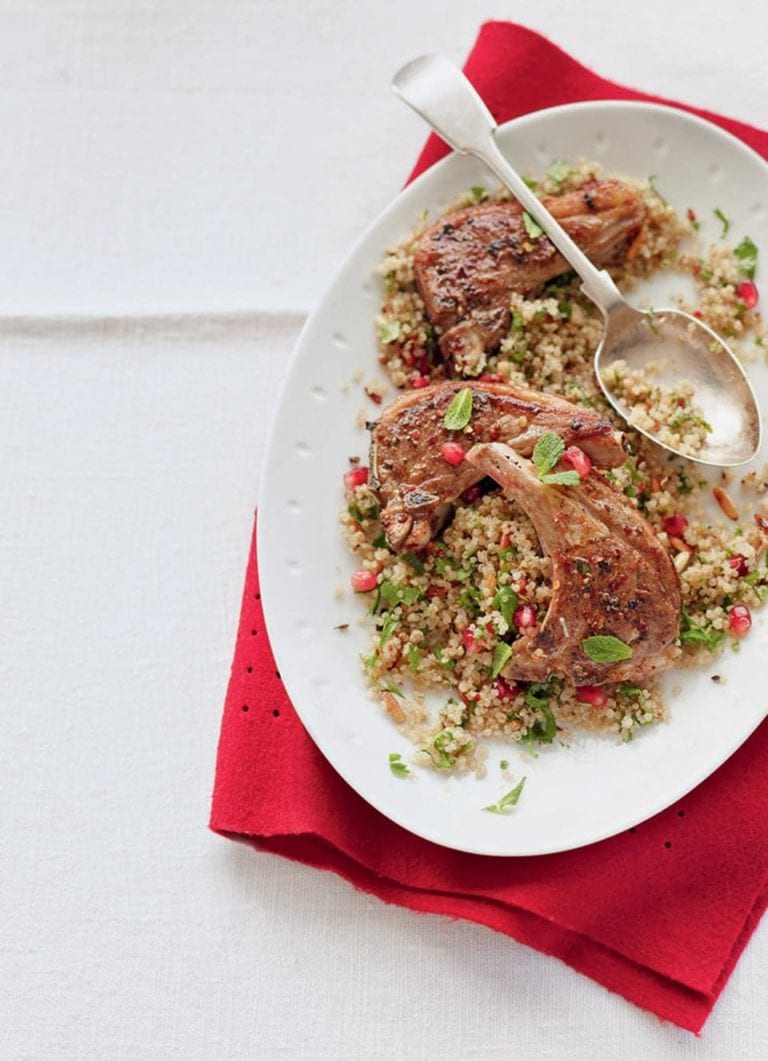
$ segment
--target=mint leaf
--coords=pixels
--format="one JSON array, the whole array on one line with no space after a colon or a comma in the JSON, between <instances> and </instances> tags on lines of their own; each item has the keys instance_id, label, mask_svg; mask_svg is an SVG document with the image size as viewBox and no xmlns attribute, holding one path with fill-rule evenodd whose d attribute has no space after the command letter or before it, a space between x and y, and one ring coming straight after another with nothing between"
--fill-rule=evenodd
<instances>
[{"instance_id":1,"label":"mint leaf","mask_svg":"<svg viewBox=\"0 0 768 1061\"><path fill-rule=\"evenodd\" d=\"M550 472L556 466L565 450L564 442L558 435L552 432L546 432L537 442L534 448L532 458L540 478Z\"/></svg>"},{"instance_id":2,"label":"mint leaf","mask_svg":"<svg viewBox=\"0 0 768 1061\"><path fill-rule=\"evenodd\" d=\"M536 240L544 234L544 230L540 227L528 213L524 211L523 214L523 221L526 232L530 239Z\"/></svg>"},{"instance_id":3,"label":"mint leaf","mask_svg":"<svg viewBox=\"0 0 768 1061\"><path fill-rule=\"evenodd\" d=\"M512 655L512 650L511 646L503 642L499 642L494 649L491 677L493 679L497 678L500 672Z\"/></svg>"},{"instance_id":4,"label":"mint leaf","mask_svg":"<svg viewBox=\"0 0 768 1061\"><path fill-rule=\"evenodd\" d=\"M554 181L559 184L573 171L568 163L563 160L556 160L545 173Z\"/></svg>"},{"instance_id":5,"label":"mint leaf","mask_svg":"<svg viewBox=\"0 0 768 1061\"><path fill-rule=\"evenodd\" d=\"M730 227L730 221L719 208L715 208L713 212L714 214L722 224L722 230L720 235L720 239L724 239L728 232Z\"/></svg>"},{"instance_id":6,"label":"mint leaf","mask_svg":"<svg viewBox=\"0 0 768 1061\"><path fill-rule=\"evenodd\" d=\"M619 639L611 635L595 635L582 640L582 649L585 655L593 661L600 663L611 663L626 660L632 657L633 651L631 647Z\"/></svg>"},{"instance_id":7,"label":"mint leaf","mask_svg":"<svg viewBox=\"0 0 768 1061\"><path fill-rule=\"evenodd\" d=\"M740 271L750 279L754 279L756 268L758 253L758 248L749 236L745 236L734 250L734 254L741 262Z\"/></svg>"},{"instance_id":8,"label":"mint leaf","mask_svg":"<svg viewBox=\"0 0 768 1061\"><path fill-rule=\"evenodd\" d=\"M472 416L473 396L471 388L462 388L454 397L444 415L443 422L446 430L461 430L466 427Z\"/></svg>"},{"instance_id":9,"label":"mint leaf","mask_svg":"<svg viewBox=\"0 0 768 1061\"><path fill-rule=\"evenodd\" d=\"M526 777L523 777L519 783L511 790L502 796L497 803L484 807L483 810L493 813L502 814L508 809L516 806L524 787Z\"/></svg>"},{"instance_id":10,"label":"mint leaf","mask_svg":"<svg viewBox=\"0 0 768 1061\"><path fill-rule=\"evenodd\" d=\"M397 777L402 778L410 774L411 772L407 765L402 760L400 753L389 753L389 764L392 774Z\"/></svg>"},{"instance_id":11,"label":"mint leaf","mask_svg":"<svg viewBox=\"0 0 768 1061\"><path fill-rule=\"evenodd\" d=\"M543 474L540 479L546 484L568 486L577 486L580 482L580 475L574 470Z\"/></svg>"},{"instance_id":12,"label":"mint leaf","mask_svg":"<svg viewBox=\"0 0 768 1061\"><path fill-rule=\"evenodd\" d=\"M395 320L393 321L388 321L381 325L379 329L379 337L384 344L389 344L397 340L400 336L400 322Z\"/></svg>"}]
</instances>

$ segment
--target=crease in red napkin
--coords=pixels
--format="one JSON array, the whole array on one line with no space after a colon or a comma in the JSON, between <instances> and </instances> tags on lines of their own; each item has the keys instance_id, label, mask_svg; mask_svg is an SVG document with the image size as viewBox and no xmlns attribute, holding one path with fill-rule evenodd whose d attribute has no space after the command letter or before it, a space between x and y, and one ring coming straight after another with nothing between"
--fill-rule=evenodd
<instances>
[{"instance_id":1,"label":"crease in red napkin","mask_svg":"<svg viewBox=\"0 0 768 1061\"><path fill-rule=\"evenodd\" d=\"M415 837L379 814L346 785L317 750L299 721L284 691L268 642L260 600L254 536L247 569L238 634L220 735L210 827L221 834L343 876L357 887L403 907L479 922L559 959L636 1004L684 1028L699 1032L768 902L768 721L711 777L678 804L626 833L576 851L530 858L503 859L458 853ZM465 68L499 122L558 103L601 98L658 100L599 78L540 35L518 25L494 22L484 25ZM695 110L719 124L768 157L768 134L741 123ZM447 151L438 139L430 137L412 177Z\"/></svg>"}]
</instances>

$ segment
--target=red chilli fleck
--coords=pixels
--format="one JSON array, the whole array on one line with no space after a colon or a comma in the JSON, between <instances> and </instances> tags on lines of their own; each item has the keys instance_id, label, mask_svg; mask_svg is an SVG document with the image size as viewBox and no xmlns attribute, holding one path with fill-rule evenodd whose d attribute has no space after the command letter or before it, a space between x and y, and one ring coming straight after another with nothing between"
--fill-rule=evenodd
<instances>
[{"instance_id":1,"label":"red chilli fleck","mask_svg":"<svg viewBox=\"0 0 768 1061\"><path fill-rule=\"evenodd\" d=\"M455 467L462 463L465 458L465 451L458 443L452 442L446 442L441 447L440 453L443 459L450 465Z\"/></svg>"},{"instance_id":2,"label":"red chilli fleck","mask_svg":"<svg viewBox=\"0 0 768 1061\"><path fill-rule=\"evenodd\" d=\"M676 514L664 518L663 525L665 532L671 537L682 538L690 522L681 514Z\"/></svg>"},{"instance_id":3,"label":"red chilli fleck","mask_svg":"<svg viewBox=\"0 0 768 1061\"><path fill-rule=\"evenodd\" d=\"M367 483L369 472L367 467L363 466L358 466L345 473L344 477L344 482L345 488L349 491L360 485Z\"/></svg>"},{"instance_id":4,"label":"red chilli fleck","mask_svg":"<svg viewBox=\"0 0 768 1061\"><path fill-rule=\"evenodd\" d=\"M592 467L592 463L590 459L584 451L579 447L574 445L567 448L562 455L562 461L570 465L578 474L582 480L588 476Z\"/></svg>"},{"instance_id":5,"label":"red chilli fleck","mask_svg":"<svg viewBox=\"0 0 768 1061\"><path fill-rule=\"evenodd\" d=\"M517 608L513 616L513 623L519 629L524 629L534 627L537 621L536 611L531 605L525 604Z\"/></svg>"},{"instance_id":6,"label":"red chilli fleck","mask_svg":"<svg viewBox=\"0 0 768 1061\"><path fill-rule=\"evenodd\" d=\"M587 703L596 708L602 708L606 706L608 699L608 695L603 687L592 685L584 685L582 686L577 686L575 690L577 698L580 702Z\"/></svg>"},{"instance_id":7,"label":"red chilli fleck","mask_svg":"<svg viewBox=\"0 0 768 1061\"><path fill-rule=\"evenodd\" d=\"M759 300L759 293L755 284L748 280L740 282L736 290L737 297L745 305L747 309L753 309L757 304Z\"/></svg>"},{"instance_id":8,"label":"red chilli fleck","mask_svg":"<svg viewBox=\"0 0 768 1061\"><path fill-rule=\"evenodd\" d=\"M481 496L481 489L479 485L475 484L463 492L461 496L462 501L467 504L474 504Z\"/></svg>"},{"instance_id":9,"label":"red chilli fleck","mask_svg":"<svg viewBox=\"0 0 768 1061\"><path fill-rule=\"evenodd\" d=\"M372 591L377 586L377 576L374 572L363 569L355 572L351 575L350 582L354 591L359 593Z\"/></svg>"},{"instance_id":10,"label":"red chilli fleck","mask_svg":"<svg viewBox=\"0 0 768 1061\"><path fill-rule=\"evenodd\" d=\"M729 609L729 626L732 633L739 637L743 636L750 630L752 623L751 614L749 608L745 605L735 605Z\"/></svg>"}]
</instances>

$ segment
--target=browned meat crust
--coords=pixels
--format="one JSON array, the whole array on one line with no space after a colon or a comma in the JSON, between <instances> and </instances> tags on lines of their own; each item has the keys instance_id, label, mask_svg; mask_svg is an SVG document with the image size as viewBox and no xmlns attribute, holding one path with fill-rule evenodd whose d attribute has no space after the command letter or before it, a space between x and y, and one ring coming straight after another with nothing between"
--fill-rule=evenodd
<instances>
[{"instance_id":1,"label":"browned meat crust","mask_svg":"<svg viewBox=\"0 0 768 1061\"><path fill-rule=\"evenodd\" d=\"M570 268L545 235L531 240L524 226L522 207L514 200L503 202L489 202L464 209L444 217L423 234L414 261L414 276L430 321L444 331L438 343L446 360L470 359L497 346L510 327L509 293L515 291L526 294ZM615 179L589 182L577 192L542 200L548 209L595 264L604 265L621 260L632 243L638 238L647 212L643 199L634 187Z\"/></svg>"},{"instance_id":2,"label":"browned meat crust","mask_svg":"<svg viewBox=\"0 0 768 1061\"><path fill-rule=\"evenodd\" d=\"M678 635L681 602L680 579L667 553L645 519L624 495L613 489L599 474L591 474L577 487L548 486L540 481L532 464L509 447L498 444L479 444L468 452L467 462L496 480L510 497L520 504L531 518L544 550L552 562L552 598L543 624L530 636L523 636L513 644L513 654L503 673L507 678L539 682L552 673L570 677L578 685L642 679L670 665L675 655L674 642ZM610 634L632 647L632 659L611 663L597 663L586 656L581 645L586 637Z\"/></svg>"},{"instance_id":3,"label":"browned meat crust","mask_svg":"<svg viewBox=\"0 0 768 1061\"><path fill-rule=\"evenodd\" d=\"M372 427L370 467L381 504L381 520L392 548L399 550L416 549L425 545L438 530L447 507L486 473L466 460L454 468L441 457L441 448L445 442L457 442L468 450L475 442L504 441L520 453L530 455L539 436L553 431L562 437L566 445L577 444L600 466L618 466L626 459L621 434L592 410L575 406L563 399L510 384L447 382L406 393L389 407ZM473 392L473 411L468 431L448 431L442 420L457 391L467 387Z\"/></svg>"}]
</instances>

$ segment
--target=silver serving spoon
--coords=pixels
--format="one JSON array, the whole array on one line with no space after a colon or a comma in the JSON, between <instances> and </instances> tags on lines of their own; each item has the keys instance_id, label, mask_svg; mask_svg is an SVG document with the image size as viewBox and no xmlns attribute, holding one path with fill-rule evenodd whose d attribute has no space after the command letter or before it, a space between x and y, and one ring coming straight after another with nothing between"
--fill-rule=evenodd
<instances>
[{"instance_id":1,"label":"silver serving spoon","mask_svg":"<svg viewBox=\"0 0 768 1061\"><path fill-rule=\"evenodd\" d=\"M484 103L463 73L443 56L423 56L408 63L395 76L392 89L410 106L456 151L480 158L513 195L582 279L582 291L598 306L604 316L605 330L593 361L597 378L608 401L624 419L631 423L631 411L610 388L612 363L622 359L630 370L645 369L651 361L659 366L653 381L671 389L682 380L689 380L695 387L695 401L711 428L697 457L692 457L661 441L650 432L633 426L666 450L707 465L732 466L747 462L757 453L761 440L761 419L755 395L744 372L731 350L709 326L676 308L642 312L625 301L608 273L595 267L501 154L495 138L497 126Z\"/></svg>"}]
</instances>

